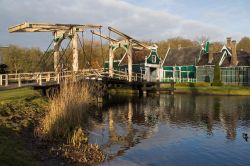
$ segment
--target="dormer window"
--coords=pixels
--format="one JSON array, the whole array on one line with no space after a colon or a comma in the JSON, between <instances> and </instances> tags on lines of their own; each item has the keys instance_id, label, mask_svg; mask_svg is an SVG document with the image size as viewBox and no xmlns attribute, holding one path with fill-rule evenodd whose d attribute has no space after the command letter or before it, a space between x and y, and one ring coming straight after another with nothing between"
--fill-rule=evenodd
<instances>
[{"instance_id":1,"label":"dormer window","mask_svg":"<svg viewBox=\"0 0 250 166\"><path fill-rule=\"evenodd\" d=\"M152 55L152 63L156 63L156 55Z\"/></svg>"}]
</instances>

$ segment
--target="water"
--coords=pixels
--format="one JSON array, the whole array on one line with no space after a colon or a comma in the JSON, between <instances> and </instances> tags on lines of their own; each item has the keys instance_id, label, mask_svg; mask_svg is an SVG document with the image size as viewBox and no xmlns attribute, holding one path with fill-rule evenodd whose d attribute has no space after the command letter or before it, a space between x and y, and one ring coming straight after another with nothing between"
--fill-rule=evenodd
<instances>
[{"instance_id":1,"label":"water","mask_svg":"<svg viewBox=\"0 0 250 166\"><path fill-rule=\"evenodd\" d=\"M90 130L89 138L90 142L99 144L106 153L108 157L107 161L99 165L128 165L132 166L145 165L169 165L173 166L200 165L225 165L229 166L240 165L245 166L250 164L250 143L243 138L242 133L248 133L250 136L250 97L206 96L176 95L173 96L165 95L160 96L142 97L127 97L109 96L108 103L99 110L103 111L96 111L94 117Z\"/></svg>"}]
</instances>

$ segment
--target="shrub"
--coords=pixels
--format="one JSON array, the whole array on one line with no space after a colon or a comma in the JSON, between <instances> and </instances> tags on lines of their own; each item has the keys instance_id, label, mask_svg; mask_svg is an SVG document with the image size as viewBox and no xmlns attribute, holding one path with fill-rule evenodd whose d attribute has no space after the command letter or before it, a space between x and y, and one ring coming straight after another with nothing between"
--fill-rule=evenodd
<instances>
[{"instance_id":1,"label":"shrub","mask_svg":"<svg viewBox=\"0 0 250 166\"><path fill-rule=\"evenodd\" d=\"M211 86L223 86L223 83L221 81L221 73L220 68L218 64L216 64L214 68L214 78L212 83Z\"/></svg>"}]
</instances>

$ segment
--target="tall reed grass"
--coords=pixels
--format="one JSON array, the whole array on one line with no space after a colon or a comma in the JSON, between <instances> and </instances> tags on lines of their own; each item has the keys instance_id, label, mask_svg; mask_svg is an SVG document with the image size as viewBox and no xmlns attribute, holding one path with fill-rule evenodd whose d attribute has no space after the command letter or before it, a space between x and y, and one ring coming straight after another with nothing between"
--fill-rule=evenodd
<instances>
[{"instance_id":1,"label":"tall reed grass","mask_svg":"<svg viewBox=\"0 0 250 166\"><path fill-rule=\"evenodd\" d=\"M88 116L87 112L89 108L89 104L92 99L89 91L90 89L88 85L83 83L75 83L69 82L64 84L60 87L60 91L55 95L49 99L49 108L47 113L44 118L41 122L39 127L36 133L40 138L49 140L61 138L66 138L70 142L74 144L79 144L74 141L76 140L86 140L81 138L76 138L77 135L84 136L84 131L80 128L87 123Z\"/></svg>"}]
</instances>

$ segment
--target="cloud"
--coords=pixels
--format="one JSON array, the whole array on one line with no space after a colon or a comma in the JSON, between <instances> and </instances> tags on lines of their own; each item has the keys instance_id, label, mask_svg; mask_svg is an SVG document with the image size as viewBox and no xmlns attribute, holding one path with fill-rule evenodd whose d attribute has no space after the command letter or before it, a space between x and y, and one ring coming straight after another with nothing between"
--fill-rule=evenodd
<instances>
[{"instance_id":1,"label":"cloud","mask_svg":"<svg viewBox=\"0 0 250 166\"><path fill-rule=\"evenodd\" d=\"M32 34L8 34L7 29L10 25L14 25L25 21L32 22L68 23L72 23L87 24L92 23L97 24L101 24L105 26L113 26L122 31L141 40L151 40L156 41L178 36L194 39L200 36L208 36L212 39L217 40L224 39L226 33L220 28L205 24L201 22L185 19L176 15L174 15L165 11L160 11L134 5L128 1L116 0L70 0L72 1L64 0L27 0L23 1L11 0L1 0L0 5L0 18L1 22L0 35L1 35L0 44L13 43L23 46L29 47L30 46L36 46L44 48L48 45L51 38L50 33L42 34L44 33Z\"/></svg>"}]
</instances>

